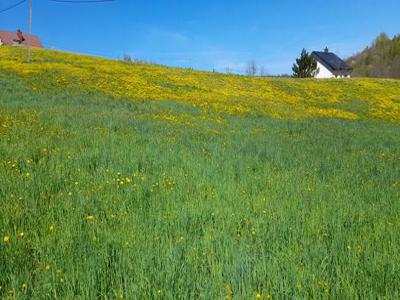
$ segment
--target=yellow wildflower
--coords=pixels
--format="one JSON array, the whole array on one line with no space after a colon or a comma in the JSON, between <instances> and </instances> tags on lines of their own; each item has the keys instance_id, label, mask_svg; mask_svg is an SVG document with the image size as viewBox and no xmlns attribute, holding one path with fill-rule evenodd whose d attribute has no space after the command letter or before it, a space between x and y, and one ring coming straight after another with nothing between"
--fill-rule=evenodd
<instances>
[{"instance_id":1,"label":"yellow wildflower","mask_svg":"<svg viewBox=\"0 0 400 300\"><path fill-rule=\"evenodd\" d=\"M9 242L10 238L8 235L4 235L3 240L5 242Z\"/></svg>"}]
</instances>

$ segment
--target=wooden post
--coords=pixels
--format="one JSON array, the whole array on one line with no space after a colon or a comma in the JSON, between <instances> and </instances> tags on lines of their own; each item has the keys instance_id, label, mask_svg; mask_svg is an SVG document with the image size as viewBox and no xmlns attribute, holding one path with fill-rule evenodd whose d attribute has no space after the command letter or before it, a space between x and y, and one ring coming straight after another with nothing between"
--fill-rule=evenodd
<instances>
[{"instance_id":1,"label":"wooden post","mask_svg":"<svg viewBox=\"0 0 400 300\"><path fill-rule=\"evenodd\" d=\"M28 43L27 48L28 46L28 58L27 62L30 63L31 59L31 45L32 27L32 0L29 0L29 30Z\"/></svg>"}]
</instances>

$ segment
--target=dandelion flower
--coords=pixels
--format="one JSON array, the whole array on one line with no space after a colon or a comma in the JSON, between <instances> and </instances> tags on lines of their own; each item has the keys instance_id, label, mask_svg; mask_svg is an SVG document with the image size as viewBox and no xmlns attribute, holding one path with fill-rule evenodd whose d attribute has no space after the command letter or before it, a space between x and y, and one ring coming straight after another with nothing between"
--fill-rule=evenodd
<instances>
[{"instance_id":1,"label":"dandelion flower","mask_svg":"<svg viewBox=\"0 0 400 300\"><path fill-rule=\"evenodd\" d=\"M48 263L45 267L45 271L48 272L51 270L51 267Z\"/></svg>"},{"instance_id":2,"label":"dandelion flower","mask_svg":"<svg viewBox=\"0 0 400 300\"><path fill-rule=\"evenodd\" d=\"M87 215L86 218L86 220L91 221L95 220L94 219L94 216L92 215Z\"/></svg>"},{"instance_id":3,"label":"dandelion flower","mask_svg":"<svg viewBox=\"0 0 400 300\"><path fill-rule=\"evenodd\" d=\"M9 242L10 238L8 235L6 235L3 237L3 241L5 242Z\"/></svg>"}]
</instances>

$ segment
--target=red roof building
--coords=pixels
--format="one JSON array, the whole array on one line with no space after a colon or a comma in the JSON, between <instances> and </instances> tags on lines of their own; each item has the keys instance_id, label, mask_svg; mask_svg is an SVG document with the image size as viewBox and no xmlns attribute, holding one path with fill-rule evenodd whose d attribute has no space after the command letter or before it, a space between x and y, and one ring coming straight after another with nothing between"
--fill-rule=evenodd
<instances>
[{"instance_id":1,"label":"red roof building","mask_svg":"<svg viewBox=\"0 0 400 300\"><path fill-rule=\"evenodd\" d=\"M28 41L30 40L30 44L32 47L43 48L43 46L38 36L34 35L23 34L23 35L25 39L22 43L15 42L19 39L17 35L17 31L13 32L14 31L4 31L0 30L0 46L3 45L21 45L26 46L28 45Z\"/></svg>"}]
</instances>

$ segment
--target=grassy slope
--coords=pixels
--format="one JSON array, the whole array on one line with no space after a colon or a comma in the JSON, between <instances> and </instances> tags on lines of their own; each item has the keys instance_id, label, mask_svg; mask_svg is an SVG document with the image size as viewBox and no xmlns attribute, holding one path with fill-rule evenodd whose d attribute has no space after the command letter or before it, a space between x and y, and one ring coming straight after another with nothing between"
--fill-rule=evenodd
<instances>
[{"instance_id":1,"label":"grassy slope","mask_svg":"<svg viewBox=\"0 0 400 300\"><path fill-rule=\"evenodd\" d=\"M0 48L0 156L0 235L10 240L0 242L0 298L119 298L122 294L126 299L167 298L255 298L258 292L264 298L341 298L399 298L400 262L400 177L400 134L398 116L399 82L375 80L323 81L262 80L145 66L126 66L118 63L76 56L75 59L102 62L135 71L133 76L156 79L160 71L165 73L144 98L158 101L132 101L149 87L138 84L122 94L113 94L106 81L97 89L95 66L80 65L81 71L72 74L67 62L54 62L68 56L54 52L40 52L35 58L52 60L52 64L37 63L24 69L16 60L13 65L3 58L12 52L17 61L19 54ZM169 86L176 81L186 82L187 78L199 80L167 98L156 84ZM334 106L346 114L329 117L311 107L323 110ZM273 95L291 96L296 94L291 105L286 98L273 99L273 106L265 102ZM204 87L204 98L190 93L200 81ZM338 98L347 96L346 100L322 102L324 98L333 96L336 89ZM118 82L115 67L108 70L114 82ZM258 92L258 87L271 90L268 96ZM92 77L83 78L83 72L91 68ZM243 110L229 110L230 102ZM229 100L235 95L234 86L238 88L237 99ZM358 116L346 118L348 112ZM66 81L56 82L61 75ZM218 83L227 96L218 90Z\"/></svg>"},{"instance_id":2,"label":"grassy slope","mask_svg":"<svg viewBox=\"0 0 400 300\"><path fill-rule=\"evenodd\" d=\"M373 80L369 79L337 80L310 80L266 79L229 75L218 75L212 73L144 65L130 65L115 61L76 55L53 51L44 51L38 50L34 52L34 63L28 65L24 62L26 58L26 50L3 46L0 50L0 69L7 73L12 73L24 78L27 85L34 91L67 91L77 94L84 92L99 92L117 99L144 100L170 100L199 107L205 112L210 111L232 114L245 113L264 114L279 118L301 119L313 117L331 117L347 119L371 119L400 120L400 80Z\"/></svg>"}]
</instances>

